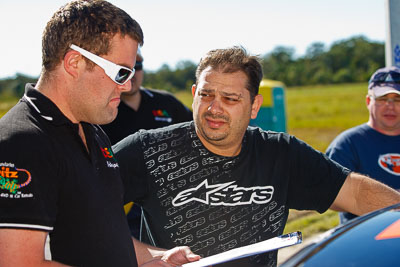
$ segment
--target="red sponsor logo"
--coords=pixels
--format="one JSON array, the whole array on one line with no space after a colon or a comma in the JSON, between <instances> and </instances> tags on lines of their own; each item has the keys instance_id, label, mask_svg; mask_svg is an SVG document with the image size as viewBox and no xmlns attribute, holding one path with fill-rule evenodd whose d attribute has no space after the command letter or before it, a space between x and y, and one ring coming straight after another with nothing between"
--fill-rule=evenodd
<instances>
[{"instance_id":1,"label":"red sponsor logo","mask_svg":"<svg viewBox=\"0 0 400 267\"><path fill-rule=\"evenodd\" d=\"M113 158L113 155L112 150L106 147L105 148L101 148L102 153L105 158Z\"/></svg>"},{"instance_id":2,"label":"red sponsor logo","mask_svg":"<svg viewBox=\"0 0 400 267\"><path fill-rule=\"evenodd\" d=\"M160 109L156 110L152 110L153 115L156 117L158 116L163 117L170 117L170 116L166 110L163 110Z\"/></svg>"},{"instance_id":3,"label":"red sponsor logo","mask_svg":"<svg viewBox=\"0 0 400 267\"><path fill-rule=\"evenodd\" d=\"M390 154L385 154L380 156L378 160L378 165L386 171L394 175L400 176L400 154L388 153Z\"/></svg>"}]
</instances>

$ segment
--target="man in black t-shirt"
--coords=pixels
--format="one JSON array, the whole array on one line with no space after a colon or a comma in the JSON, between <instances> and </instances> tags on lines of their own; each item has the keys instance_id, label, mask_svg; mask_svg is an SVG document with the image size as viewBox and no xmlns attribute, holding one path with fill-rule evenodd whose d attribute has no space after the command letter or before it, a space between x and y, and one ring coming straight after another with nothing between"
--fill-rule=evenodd
<instances>
[{"instance_id":1,"label":"man in black t-shirt","mask_svg":"<svg viewBox=\"0 0 400 267\"><path fill-rule=\"evenodd\" d=\"M282 234L287 218L289 209L325 211L329 208L361 214L399 202L400 193L370 178L352 172L289 134L266 131L248 126L250 120L256 117L262 102L262 96L257 93L262 76L262 69L257 57L249 55L242 47L212 50L201 60L196 72L196 84L192 86L194 122L188 122L148 131L142 130L124 139L113 147L120 168L125 190L125 201L135 201L143 206L155 245L166 247L186 245L202 256L208 256L268 239ZM227 266L276 266L276 251L223 264Z\"/></svg>"},{"instance_id":2,"label":"man in black t-shirt","mask_svg":"<svg viewBox=\"0 0 400 267\"><path fill-rule=\"evenodd\" d=\"M141 129L154 129L173 124L193 120L192 112L170 93L165 91L152 89L143 88L142 85L144 75L143 66L143 56L139 47L138 50L135 67L135 74L131 80L131 90L122 93L121 98L121 102L118 108L118 113L116 119L109 124L101 126L108 136L112 144L116 143L129 135L134 133ZM137 205L129 202L125 207L126 209L129 227L132 235L138 239L142 239L140 235L141 215L141 208Z\"/></svg>"},{"instance_id":3,"label":"man in black t-shirt","mask_svg":"<svg viewBox=\"0 0 400 267\"><path fill-rule=\"evenodd\" d=\"M138 45L143 43L143 34L139 24L125 12L107 1L77 1L69 3L59 9L47 24L43 34L42 47L43 66L41 75L36 85L28 84L24 96L0 121L0 266L97 266L168 266L179 265L199 258L186 247L164 252L132 240L123 209L123 186L119 173L119 167L114 157L108 138L97 124L110 123L116 116L121 92L129 90ZM51 260L45 258L45 240L49 233L50 239Z\"/></svg>"}]
</instances>

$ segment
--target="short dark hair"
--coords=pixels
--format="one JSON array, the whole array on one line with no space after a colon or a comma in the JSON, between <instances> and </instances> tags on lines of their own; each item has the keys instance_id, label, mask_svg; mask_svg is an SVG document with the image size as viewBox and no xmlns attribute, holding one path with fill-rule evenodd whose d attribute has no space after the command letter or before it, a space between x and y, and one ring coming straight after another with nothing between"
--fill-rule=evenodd
<instances>
[{"instance_id":1,"label":"short dark hair","mask_svg":"<svg viewBox=\"0 0 400 267\"><path fill-rule=\"evenodd\" d=\"M201 60L196 70L196 85L198 82L201 74L203 70L210 66L214 69L226 73L231 73L239 71L243 71L246 75L248 79L246 88L250 93L252 103L255 97L259 91L259 86L263 76L262 67L260 63L258 56L250 55L243 47L239 46L234 46L234 47L223 49L217 49L209 51Z\"/></svg>"},{"instance_id":2,"label":"short dark hair","mask_svg":"<svg viewBox=\"0 0 400 267\"><path fill-rule=\"evenodd\" d=\"M50 72L59 64L69 49L72 43L101 56L109 52L112 38L117 34L121 34L123 38L126 34L141 45L143 44L143 33L140 25L123 10L106 1L100 0L77 0L69 3L63 6L57 11L54 14L46 26L42 38L42 74ZM89 66L93 66L93 62L87 61Z\"/></svg>"}]
</instances>

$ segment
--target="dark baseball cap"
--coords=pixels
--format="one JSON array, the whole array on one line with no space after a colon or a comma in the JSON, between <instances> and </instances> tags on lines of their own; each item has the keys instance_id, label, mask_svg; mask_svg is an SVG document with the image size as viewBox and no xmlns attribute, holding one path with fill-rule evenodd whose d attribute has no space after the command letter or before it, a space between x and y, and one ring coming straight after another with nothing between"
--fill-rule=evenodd
<instances>
[{"instance_id":1,"label":"dark baseball cap","mask_svg":"<svg viewBox=\"0 0 400 267\"><path fill-rule=\"evenodd\" d=\"M379 69L372 75L369 84L368 89L371 94L375 97L379 97L391 93L395 93L400 95L400 68L392 66L393 67L387 67Z\"/></svg>"}]
</instances>

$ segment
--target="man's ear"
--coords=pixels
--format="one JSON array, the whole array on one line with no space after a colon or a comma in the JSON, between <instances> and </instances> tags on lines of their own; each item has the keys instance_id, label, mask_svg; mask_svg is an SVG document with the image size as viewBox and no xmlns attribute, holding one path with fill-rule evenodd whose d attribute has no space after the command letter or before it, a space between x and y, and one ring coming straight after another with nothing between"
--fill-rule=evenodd
<instances>
[{"instance_id":1,"label":"man's ear","mask_svg":"<svg viewBox=\"0 0 400 267\"><path fill-rule=\"evenodd\" d=\"M84 59L83 58L82 56L79 52L72 50L70 50L65 54L63 62L64 70L72 76L76 78L78 75L79 71L79 62Z\"/></svg>"},{"instance_id":2,"label":"man's ear","mask_svg":"<svg viewBox=\"0 0 400 267\"><path fill-rule=\"evenodd\" d=\"M369 106L371 99L372 96L371 96L367 94L366 97L366 102L367 108Z\"/></svg>"},{"instance_id":3,"label":"man's ear","mask_svg":"<svg viewBox=\"0 0 400 267\"><path fill-rule=\"evenodd\" d=\"M196 91L196 84L193 84L192 87L192 95L194 98Z\"/></svg>"},{"instance_id":4,"label":"man's ear","mask_svg":"<svg viewBox=\"0 0 400 267\"><path fill-rule=\"evenodd\" d=\"M252 105L251 114L251 119L255 119L256 118L260 108L263 102L263 98L261 94L257 94L259 95L256 95L254 101Z\"/></svg>"}]
</instances>

